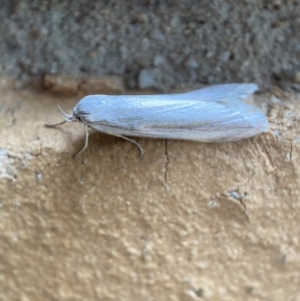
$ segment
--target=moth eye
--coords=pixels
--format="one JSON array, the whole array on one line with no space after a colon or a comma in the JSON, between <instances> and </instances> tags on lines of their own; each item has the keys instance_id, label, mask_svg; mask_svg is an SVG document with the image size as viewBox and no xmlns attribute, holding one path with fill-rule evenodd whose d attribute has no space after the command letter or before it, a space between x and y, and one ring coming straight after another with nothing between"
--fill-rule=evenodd
<instances>
[{"instance_id":1,"label":"moth eye","mask_svg":"<svg viewBox=\"0 0 300 301\"><path fill-rule=\"evenodd\" d=\"M82 122L80 117L77 117L77 120L80 122Z\"/></svg>"}]
</instances>

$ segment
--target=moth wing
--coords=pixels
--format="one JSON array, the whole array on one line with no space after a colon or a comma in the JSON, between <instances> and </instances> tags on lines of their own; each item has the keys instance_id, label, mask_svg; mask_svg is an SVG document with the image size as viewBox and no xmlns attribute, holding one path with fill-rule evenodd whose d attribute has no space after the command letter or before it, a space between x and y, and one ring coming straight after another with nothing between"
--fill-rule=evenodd
<instances>
[{"instance_id":1,"label":"moth wing","mask_svg":"<svg viewBox=\"0 0 300 301\"><path fill-rule=\"evenodd\" d=\"M199 97L203 101L213 102L218 101L228 101L230 105L235 102L240 100L244 100L252 94L259 89L258 84L248 83L250 84L226 84L210 86L205 88L185 93L187 96L192 98Z\"/></svg>"},{"instance_id":2,"label":"moth wing","mask_svg":"<svg viewBox=\"0 0 300 301\"><path fill-rule=\"evenodd\" d=\"M256 107L247 104L245 100L259 88L256 84L228 84L213 86L198 90L176 95L173 102L164 105L159 112L154 108L147 111L148 115L147 122L143 123L143 131L155 134L159 131L164 132L171 132L171 136L175 138L202 141L233 141L254 136L263 132L269 132L269 124L265 115ZM149 119L152 112L153 119L162 120L161 124L157 122L150 125Z\"/></svg>"}]
</instances>

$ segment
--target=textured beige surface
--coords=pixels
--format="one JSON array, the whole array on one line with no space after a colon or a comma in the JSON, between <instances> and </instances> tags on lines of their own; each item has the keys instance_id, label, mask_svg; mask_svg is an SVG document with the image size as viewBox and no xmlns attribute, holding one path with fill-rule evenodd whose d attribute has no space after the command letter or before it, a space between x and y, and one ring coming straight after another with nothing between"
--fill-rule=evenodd
<instances>
[{"instance_id":1,"label":"textured beige surface","mask_svg":"<svg viewBox=\"0 0 300 301\"><path fill-rule=\"evenodd\" d=\"M43 123L60 121L59 104L69 113L78 100L78 96L62 97L41 91L25 90L14 91L8 80L2 79L0 103L0 148L9 150L7 155L3 150L0 159L0 300L240 300L300 300L300 253L299 148L299 95L287 95L276 90L277 96L257 97L257 102L264 101L274 132L236 143L210 144L191 142L137 139L144 149L145 155L140 160L138 148L126 141L100 133L91 132L89 148L77 159L72 156L84 145L84 130L81 124L67 124L55 129L44 128Z\"/></svg>"}]
</instances>

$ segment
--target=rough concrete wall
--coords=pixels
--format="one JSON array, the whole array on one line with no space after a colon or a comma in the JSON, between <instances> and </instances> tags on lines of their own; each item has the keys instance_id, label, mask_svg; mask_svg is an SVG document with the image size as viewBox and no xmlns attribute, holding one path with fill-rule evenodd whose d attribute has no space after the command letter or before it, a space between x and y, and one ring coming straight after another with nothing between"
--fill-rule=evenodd
<instances>
[{"instance_id":1,"label":"rough concrete wall","mask_svg":"<svg viewBox=\"0 0 300 301\"><path fill-rule=\"evenodd\" d=\"M44 122L61 120L56 104L60 104L69 112L76 103L79 97L64 97L39 90L14 90L5 78L1 81L0 184L0 230L0 300L270 300L298 300L300 283L299 206L300 163L299 130L298 124L300 95L284 93L276 88L273 93L255 97L255 104L262 104L272 124L272 132L235 143L210 144L181 141L137 139L146 152L141 160L137 146L118 138L93 132L90 137L89 148L78 158L72 157L84 144L84 130L81 124L68 124L54 129L44 128Z\"/></svg>"},{"instance_id":2,"label":"rough concrete wall","mask_svg":"<svg viewBox=\"0 0 300 301\"><path fill-rule=\"evenodd\" d=\"M274 74L278 77L294 77L293 73L300 70L300 6L299 1L264 0L250 1L183 0L171 1L166 0L102 1L88 1L84 0L68 1L53 0L37 1L17 1L7 0L2 3L0 10L1 23L0 30L0 58L1 74L18 76L21 82L25 83L32 77L37 77L50 73L56 74L89 75L125 75L127 88L144 87L139 78L146 72L153 87L166 91L172 87L197 82L206 84L230 82L255 82L264 87L269 85Z\"/></svg>"}]
</instances>

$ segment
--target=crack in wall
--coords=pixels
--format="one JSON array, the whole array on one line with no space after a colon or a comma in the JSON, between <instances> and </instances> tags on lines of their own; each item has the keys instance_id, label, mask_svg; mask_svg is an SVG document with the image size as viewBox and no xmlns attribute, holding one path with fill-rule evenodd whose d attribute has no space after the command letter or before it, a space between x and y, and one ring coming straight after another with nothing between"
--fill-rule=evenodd
<instances>
[{"instance_id":1,"label":"crack in wall","mask_svg":"<svg viewBox=\"0 0 300 301\"><path fill-rule=\"evenodd\" d=\"M242 196L238 191L239 190L235 190L230 192L229 193L230 197L234 198L236 200L240 203L243 208L243 214L245 215L247 222L251 223L250 222L250 219L247 212L247 207L244 201L243 200L247 195L246 191Z\"/></svg>"},{"instance_id":2,"label":"crack in wall","mask_svg":"<svg viewBox=\"0 0 300 301\"><path fill-rule=\"evenodd\" d=\"M248 223L250 223L250 221L249 217L247 213L247 209L246 205L243 200L244 197L242 197L239 201L243 208L244 209L243 212L245 216Z\"/></svg>"},{"instance_id":3,"label":"crack in wall","mask_svg":"<svg viewBox=\"0 0 300 301\"><path fill-rule=\"evenodd\" d=\"M170 185L170 184L168 180L168 172L169 160L168 149L167 138L165 141L165 152L166 160L165 167L164 178L165 182L169 187Z\"/></svg>"},{"instance_id":4,"label":"crack in wall","mask_svg":"<svg viewBox=\"0 0 300 301\"><path fill-rule=\"evenodd\" d=\"M292 162L293 148L293 141L291 141L290 154L289 153L290 161L291 162Z\"/></svg>"}]
</instances>

